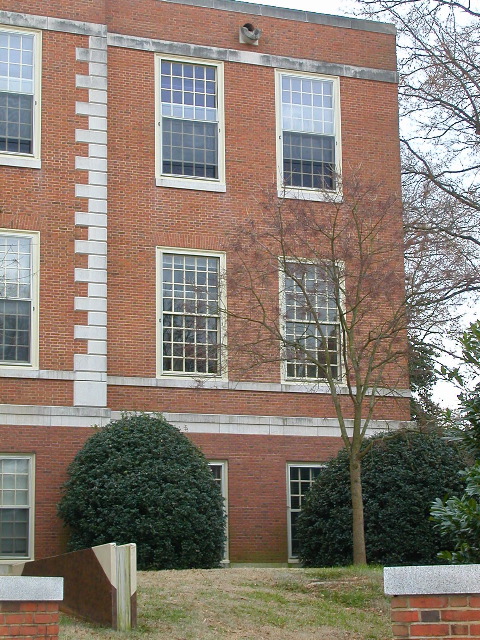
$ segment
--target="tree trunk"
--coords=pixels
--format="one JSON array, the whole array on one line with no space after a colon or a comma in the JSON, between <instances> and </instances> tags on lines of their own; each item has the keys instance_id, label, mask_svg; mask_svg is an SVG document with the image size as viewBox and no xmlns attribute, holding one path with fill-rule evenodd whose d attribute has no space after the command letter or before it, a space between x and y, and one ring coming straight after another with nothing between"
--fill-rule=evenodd
<instances>
[{"instance_id":1,"label":"tree trunk","mask_svg":"<svg viewBox=\"0 0 480 640\"><path fill-rule=\"evenodd\" d=\"M367 564L365 544L364 523L363 501L361 478L361 462L356 453L352 451L350 461L350 484L352 508L353 552L353 565Z\"/></svg>"}]
</instances>

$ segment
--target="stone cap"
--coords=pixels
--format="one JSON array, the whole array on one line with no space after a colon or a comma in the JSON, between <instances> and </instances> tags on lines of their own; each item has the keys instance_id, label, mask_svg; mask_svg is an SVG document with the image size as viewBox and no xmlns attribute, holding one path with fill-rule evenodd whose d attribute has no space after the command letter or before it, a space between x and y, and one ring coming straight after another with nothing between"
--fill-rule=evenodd
<instances>
[{"instance_id":1,"label":"stone cap","mask_svg":"<svg viewBox=\"0 0 480 640\"><path fill-rule=\"evenodd\" d=\"M448 565L424 566L384 567L384 590L386 595L417 595L480 594L480 563L470 565Z\"/></svg>"},{"instance_id":2,"label":"stone cap","mask_svg":"<svg viewBox=\"0 0 480 640\"><path fill-rule=\"evenodd\" d=\"M38 577L16 576L0 576L0 601L63 601L63 578L59 577Z\"/></svg>"}]
</instances>

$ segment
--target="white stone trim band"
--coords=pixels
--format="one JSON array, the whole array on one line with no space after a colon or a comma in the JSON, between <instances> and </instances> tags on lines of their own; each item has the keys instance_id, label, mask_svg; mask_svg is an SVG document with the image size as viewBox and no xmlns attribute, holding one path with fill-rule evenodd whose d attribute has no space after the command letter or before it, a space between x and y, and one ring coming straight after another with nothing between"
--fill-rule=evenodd
<instances>
[{"instance_id":1,"label":"white stone trim band","mask_svg":"<svg viewBox=\"0 0 480 640\"><path fill-rule=\"evenodd\" d=\"M324 437L341 437L337 418L284 417L249 415L177 413L162 413L168 421L187 433L197 433L243 435L262 435ZM111 419L120 419L123 412L83 407L38 406L24 405L0 405L0 425L7 426L90 428L94 426L104 427ZM412 423L396 421L377 420L372 422L367 431L368 435L389 430L393 431L403 426L408 426ZM352 420L345 420L350 433L353 426Z\"/></svg>"},{"instance_id":2,"label":"white stone trim band","mask_svg":"<svg viewBox=\"0 0 480 640\"><path fill-rule=\"evenodd\" d=\"M0 601L63 601L63 587L64 579L61 577L38 577L16 576L0 576Z\"/></svg>"},{"instance_id":3,"label":"white stone trim band","mask_svg":"<svg viewBox=\"0 0 480 640\"><path fill-rule=\"evenodd\" d=\"M136 377L108 376L108 384L114 386L135 386L163 388L229 390L262 392L289 393L330 394L330 389L327 383L273 383L251 382L239 382L232 380L226 380L207 378L176 378L164 377L158 378ZM376 395L383 397L410 398L412 392L408 389L400 389L376 388ZM336 390L339 395L348 395L348 389L346 385L338 385ZM356 387L351 390L356 393Z\"/></svg>"},{"instance_id":4,"label":"white stone trim band","mask_svg":"<svg viewBox=\"0 0 480 640\"><path fill-rule=\"evenodd\" d=\"M243 435L287 436L306 437L340 437L340 430L337 418L286 417L214 414L185 414L164 412L166 420L186 433L197 433ZM372 422L366 432L367 436L386 431L392 431L409 424L396 421L377 420ZM353 420L345 420L349 436L353 435ZM120 412L112 412L112 418L117 419L121 417Z\"/></svg>"},{"instance_id":5,"label":"white stone trim band","mask_svg":"<svg viewBox=\"0 0 480 640\"><path fill-rule=\"evenodd\" d=\"M480 594L480 563L470 565L411 566L399 567L384 567L384 590L386 595L396 596L401 595L423 595Z\"/></svg>"},{"instance_id":6,"label":"white stone trim band","mask_svg":"<svg viewBox=\"0 0 480 640\"><path fill-rule=\"evenodd\" d=\"M14 368L10 368L0 368L0 378L10 378L33 379L62 380L74 380L74 372L65 370L37 370Z\"/></svg>"},{"instance_id":7,"label":"white stone trim band","mask_svg":"<svg viewBox=\"0 0 480 640\"><path fill-rule=\"evenodd\" d=\"M107 32L107 27L103 24L85 22L44 16L40 15L20 13L8 11L0 11L0 23L6 25L37 29L85 35L94 36L105 36Z\"/></svg>"},{"instance_id":8,"label":"white stone trim band","mask_svg":"<svg viewBox=\"0 0 480 640\"><path fill-rule=\"evenodd\" d=\"M398 74L394 71L304 59L266 54L240 50L153 39L121 34L109 33L107 38L109 46L119 47L166 54L246 64L304 72L323 74L398 84Z\"/></svg>"},{"instance_id":9,"label":"white stone trim band","mask_svg":"<svg viewBox=\"0 0 480 640\"><path fill-rule=\"evenodd\" d=\"M324 383L317 384L313 383L281 383L241 382L211 379L181 378L168 378L109 376L104 372L98 372L101 380L112 386L123 386L165 388L218 390L249 391L268 393L288 393L331 394L328 385ZM16 368L0 368L0 378L46 379L53 380L75 380L75 371L59 370L36 370ZM106 340L106 314L99 312L89 312L89 325L76 325L74 329L75 339ZM411 390L398 388L394 389L378 388L375 393L380 397L411 398ZM348 390L345 385L341 385L336 388L339 395L348 395ZM99 296L106 297L105 285L96 285L99 291ZM90 300L85 298L77 298L77 300Z\"/></svg>"}]
</instances>

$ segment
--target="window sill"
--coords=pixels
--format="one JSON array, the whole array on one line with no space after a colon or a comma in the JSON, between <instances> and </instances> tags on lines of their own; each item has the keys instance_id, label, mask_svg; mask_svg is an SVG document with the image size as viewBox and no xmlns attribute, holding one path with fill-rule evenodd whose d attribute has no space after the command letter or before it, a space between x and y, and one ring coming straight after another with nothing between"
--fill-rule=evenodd
<instances>
[{"instance_id":1,"label":"window sill","mask_svg":"<svg viewBox=\"0 0 480 640\"><path fill-rule=\"evenodd\" d=\"M171 381L171 386L178 387L186 387L209 386L213 384L214 388L218 384L226 384L228 380L227 376L207 374L191 374L179 375L164 373L158 373L155 380L167 381Z\"/></svg>"},{"instance_id":2,"label":"window sill","mask_svg":"<svg viewBox=\"0 0 480 640\"><path fill-rule=\"evenodd\" d=\"M39 169L41 168L41 159L32 157L18 155L14 155L2 154L0 151L0 165L7 166L19 167Z\"/></svg>"},{"instance_id":3,"label":"window sill","mask_svg":"<svg viewBox=\"0 0 480 640\"><path fill-rule=\"evenodd\" d=\"M282 377L281 382L282 386L301 387L309 391L318 390L322 393L330 393L330 387L328 381L325 379L310 379L290 378ZM348 388L344 379L341 378L335 381L335 385L338 393L349 394Z\"/></svg>"},{"instance_id":4,"label":"window sill","mask_svg":"<svg viewBox=\"0 0 480 640\"><path fill-rule=\"evenodd\" d=\"M31 555L27 556L18 556L0 557L0 566L13 566L17 564L29 562L34 560L34 557ZM16 575L14 574L4 574L0 572L0 575Z\"/></svg>"},{"instance_id":5,"label":"window sill","mask_svg":"<svg viewBox=\"0 0 480 640\"><path fill-rule=\"evenodd\" d=\"M33 364L27 363L29 364L15 364L4 362L0 362L0 376L4 375L8 376L9 374L14 375L20 371L26 371L30 372L33 371L38 371L39 367Z\"/></svg>"},{"instance_id":6,"label":"window sill","mask_svg":"<svg viewBox=\"0 0 480 640\"><path fill-rule=\"evenodd\" d=\"M203 191L220 192L226 192L226 184L220 182L205 180L188 179L171 177L156 177L156 186Z\"/></svg>"},{"instance_id":7,"label":"window sill","mask_svg":"<svg viewBox=\"0 0 480 640\"><path fill-rule=\"evenodd\" d=\"M325 202L338 203L343 201L343 195L341 191L332 192L326 191L304 189L278 188L278 197L283 198L300 200Z\"/></svg>"}]
</instances>

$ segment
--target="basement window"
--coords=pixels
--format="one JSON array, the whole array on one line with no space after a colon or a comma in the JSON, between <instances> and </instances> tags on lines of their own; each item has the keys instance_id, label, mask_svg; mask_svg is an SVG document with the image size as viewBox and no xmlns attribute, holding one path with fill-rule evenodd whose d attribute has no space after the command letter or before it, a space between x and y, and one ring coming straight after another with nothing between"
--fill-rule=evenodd
<instances>
[{"instance_id":1,"label":"basement window","mask_svg":"<svg viewBox=\"0 0 480 640\"><path fill-rule=\"evenodd\" d=\"M33 483L33 456L0 455L0 560L33 558L33 502L34 498Z\"/></svg>"}]
</instances>

